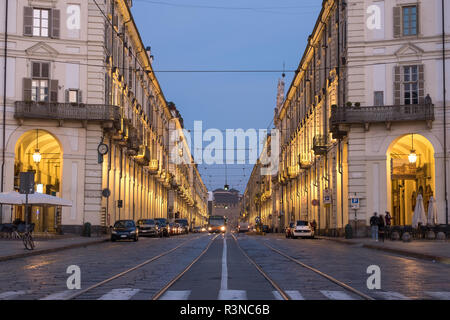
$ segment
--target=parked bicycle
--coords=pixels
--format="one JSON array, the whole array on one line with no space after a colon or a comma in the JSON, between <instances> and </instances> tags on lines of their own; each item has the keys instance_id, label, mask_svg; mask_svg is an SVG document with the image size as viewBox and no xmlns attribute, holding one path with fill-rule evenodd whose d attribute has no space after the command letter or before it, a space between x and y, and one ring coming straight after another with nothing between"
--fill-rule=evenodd
<instances>
[{"instance_id":1,"label":"parked bicycle","mask_svg":"<svg viewBox=\"0 0 450 320\"><path fill-rule=\"evenodd\" d=\"M17 230L17 232L22 240L24 245L27 250L32 250L35 248L35 244L32 235L32 231L33 233L35 225L36 224L33 223L29 224L19 224Z\"/></svg>"}]
</instances>

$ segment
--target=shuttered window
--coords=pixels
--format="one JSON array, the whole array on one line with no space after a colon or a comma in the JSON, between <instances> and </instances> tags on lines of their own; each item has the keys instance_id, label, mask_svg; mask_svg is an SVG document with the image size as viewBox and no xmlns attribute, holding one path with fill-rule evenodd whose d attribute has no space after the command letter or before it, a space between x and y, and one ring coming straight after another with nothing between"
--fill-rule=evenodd
<instances>
[{"instance_id":1,"label":"shuttered window","mask_svg":"<svg viewBox=\"0 0 450 320\"><path fill-rule=\"evenodd\" d=\"M374 94L374 106L383 106L384 104L384 91L375 91Z\"/></svg>"},{"instance_id":2,"label":"shuttered window","mask_svg":"<svg viewBox=\"0 0 450 320\"><path fill-rule=\"evenodd\" d=\"M404 36L413 36L418 35L419 31L419 9L417 5L412 6L394 7L393 12L393 16L394 22L393 20L394 32L394 38L398 38Z\"/></svg>"},{"instance_id":3,"label":"shuttered window","mask_svg":"<svg viewBox=\"0 0 450 320\"><path fill-rule=\"evenodd\" d=\"M394 103L397 105L403 104L404 105L409 105L424 104L424 65L412 65L410 66L401 66L395 67L394 96Z\"/></svg>"},{"instance_id":4,"label":"shuttered window","mask_svg":"<svg viewBox=\"0 0 450 320\"><path fill-rule=\"evenodd\" d=\"M60 11L55 9L24 7L23 16L23 34L26 36L46 37L59 38L60 36Z\"/></svg>"}]
</instances>

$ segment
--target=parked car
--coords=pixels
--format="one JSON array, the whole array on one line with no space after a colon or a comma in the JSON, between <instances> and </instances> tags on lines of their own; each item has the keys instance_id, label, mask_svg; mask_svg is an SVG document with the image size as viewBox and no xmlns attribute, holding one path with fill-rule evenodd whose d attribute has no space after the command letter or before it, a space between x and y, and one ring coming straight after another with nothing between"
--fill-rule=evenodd
<instances>
[{"instance_id":1,"label":"parked car","mask_svg":"<svg viewBox=\"0 0 450 320\"><path fill-rule=\"evenodd\" d=\"M262 228L262 232L266 233L270 233L271 230L270 229L268 225L263 225Z\"/></svg>"},{"instance_id":2,"label":"parked car","mask_svg":"<svg viewBox=\"0 0 450 320\"><path fill-rule=\"evenodd\" d=\"M181 233L189 234L187 233L189 233L189 224L187 220L188 219L175 219L175 223L177 223L182 227L182 231Z\"/></svg>"},{"instance_id":3,"label":"parked car","mask_svg":"<svg viewBox=\"0 0 450 320\"><path fill-rule=\"evenodd\" d=\"M290 225L285 228L285 234L286 238L292 238L293 236L293 231L295 228L295 224L294 222L290 222L289 224Z\"/></svg>"},{"instance_id":4,"label":"parked car","mask_svg":"<svg viewBox=\"0 0 450 320\"><path fill-rule=\"evenodd\" d=\"M180 231L179 228L179 224L177 224L172 222L168 224L168 229L169 233L171 236L176 235L178 235Z\"/></svg>"},{"instance_id":5,"label":"parked car","mask_svg":"<svg viewBox=\"0 0 450 320\"><path fill-rule=\"evenodd\" d=\"M162 218L157 218L153 219L159 224L159 227L161 231L161 236L169 237L170 235L169 228L169 224L167 220L168 219Z\"/></svg>"},{"instance_id":6,"label":"parked car","mask_svg":"<svg viewBox=\"0 0 450 320\"><path fill-rule=\"evenodd\" d=\"M194 228L193 226L192 232L195 233L199 233L203 231L201 231L202 227L200 226L195 226Z\"/></svg>"},{"instance_id":7,"label":"parked car","mask_svg":"<svg viewBox=\"0 0 450 320\"><path fill-rule=\"evenodd\" d=\"M139 231L134 221L132 220L120 220L116 221L111 231L111 241L132 239L136 242L139 238Z\"/></svg>"},{"instance_id":8,"label":"parked car","mask_svg":"<svg viewBox=\"0 0 450 320\"><path fill-rule=\"evenodd\" d=\"M237 228L239 233L248 232L249 230L249 224L246 222L240 222L238 226L238 228Z\"/></svg>"},{"instance_id":9,"label":"parked car","mask_svg":"<svg viewBox=\"0 0 450 320\"><path fill-rule=\"evenodd\" d=\"M311 227L308 221L302 220L298 220L295 225L294 230L293 228L293 233L292 237L295 239L298 237L305 237L314 238L314 232Z\"/></svg>"},{"instance_id":10,"label":"parked car","mask_svg":"<svg viewBox=\"0 0 450 320\"><path fill-rule=\"evenodd\" d=\"M137 221L137 227L139 231L139 235L144 236L160 236L161 232L160 230L159 223L152 219L141 219Z\"/></svg>"}]
</instances>

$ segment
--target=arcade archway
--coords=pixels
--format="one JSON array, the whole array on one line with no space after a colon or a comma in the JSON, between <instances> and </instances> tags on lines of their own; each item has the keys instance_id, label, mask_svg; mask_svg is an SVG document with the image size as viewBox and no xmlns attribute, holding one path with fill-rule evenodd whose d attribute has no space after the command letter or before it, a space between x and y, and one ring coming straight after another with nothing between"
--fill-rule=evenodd
<instances>
[{"instance_id":1,"label":"arcade archway","mask_svg":"<svg viewBox=\"0 0 450 320\"><path fill-rule=\"evenodd\" d=\"M388 199L390 199L390 208L393 219L393 225L411 225L414 210L417 196L420 192L423 197L425 208L427 211L429 198L435 195L435 167L434 148L430 141L423 136L416 134L409 134L398 138L389 147L387 153L387 185Z\"/></svg>"}]
</instances>

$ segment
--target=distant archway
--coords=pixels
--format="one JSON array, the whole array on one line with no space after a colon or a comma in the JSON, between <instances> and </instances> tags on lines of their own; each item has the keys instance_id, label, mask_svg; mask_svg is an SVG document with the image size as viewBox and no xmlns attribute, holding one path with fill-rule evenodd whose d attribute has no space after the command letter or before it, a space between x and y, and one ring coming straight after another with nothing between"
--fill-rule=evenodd
<instances>
[{"instance_id":1,"label":"distant archway","mask_svg":"<svg viewBox=\"0 0 450 320\"><path fill-rule=\"evenodd\" d=\"M421 192L424 202L425 210L427 210L430 197L435 195L435 151L431 142L423 136L418 134L408 134L400 137L393 141L389 147L387 153L387 189L388 195L387 199L390 199L390 208L393 219L393 225L411 225L417 196Z\"/></svg>"}]
</instances>

